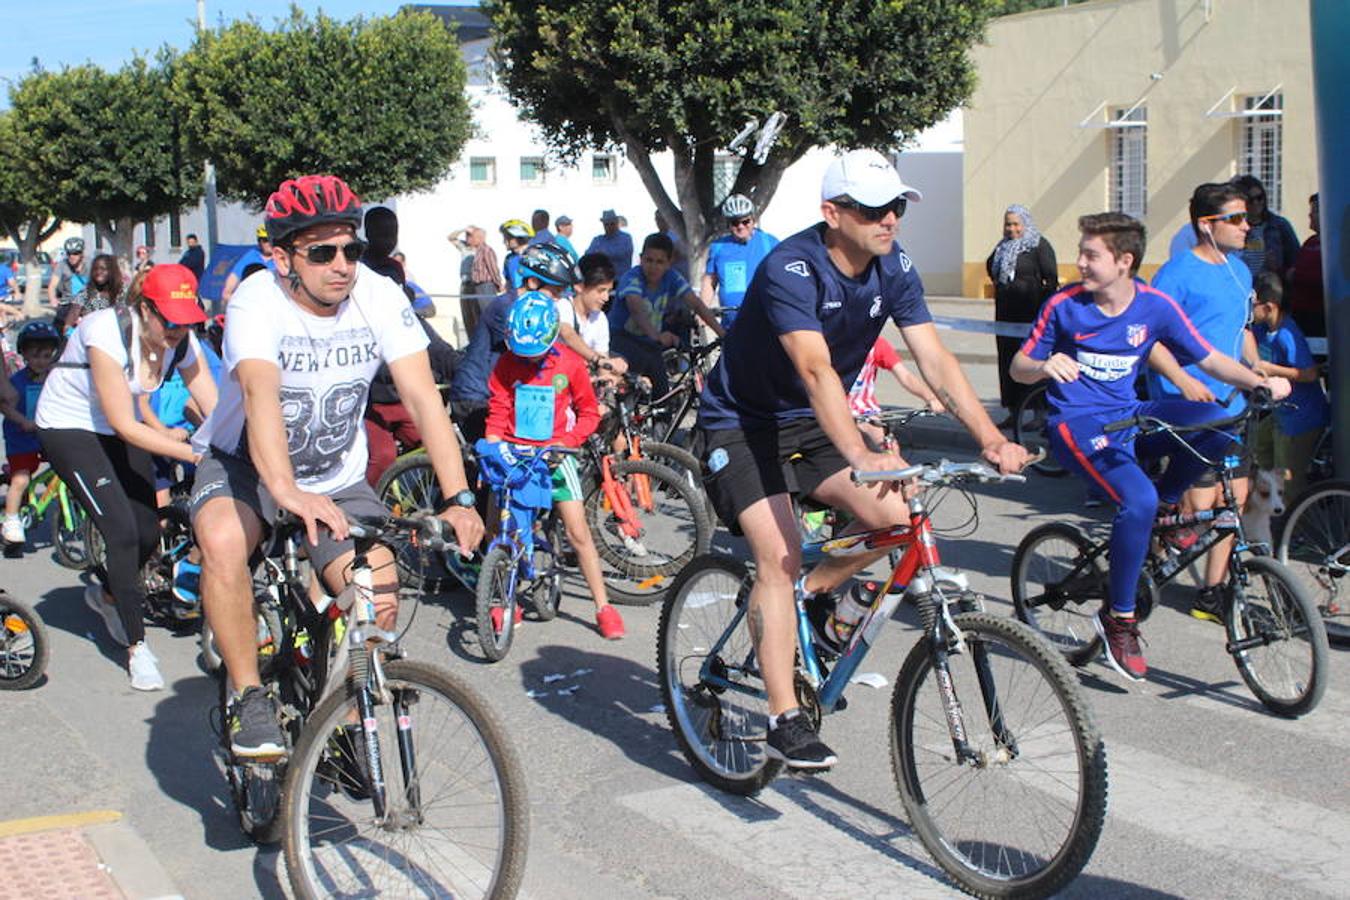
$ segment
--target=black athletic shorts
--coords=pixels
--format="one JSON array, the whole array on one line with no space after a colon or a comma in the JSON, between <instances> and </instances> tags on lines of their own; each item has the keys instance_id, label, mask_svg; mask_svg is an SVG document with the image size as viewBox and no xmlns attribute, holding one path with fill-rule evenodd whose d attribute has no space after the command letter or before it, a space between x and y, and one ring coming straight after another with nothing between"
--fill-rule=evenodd
<instances>
[{"instance_id":1,"label":"black athletic shorts","mask_svg":"<svg viewBox=\"0 0 1350 900\"><path fill-rule=\"evenodd\" d=\"M814 418L793 421L775 429L700 429L701 448L698 454L703 467L704 485L720 519L733 534L741 534L737 518L748 507L764 498L785 493L808 496L826 479L849 467L847 462Z\"/></svg>"}]
</instances>

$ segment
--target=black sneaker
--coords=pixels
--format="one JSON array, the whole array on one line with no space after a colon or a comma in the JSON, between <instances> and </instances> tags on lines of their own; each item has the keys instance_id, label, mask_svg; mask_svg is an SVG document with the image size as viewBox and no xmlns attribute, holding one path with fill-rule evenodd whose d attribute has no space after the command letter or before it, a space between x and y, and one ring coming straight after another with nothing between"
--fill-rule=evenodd
<instances>
[{"instance_id":1,"label":"black sneaker","mask_svg":"<svg viewBox=\"0 0 1350 900\"><path fill-rule=\"evenodd\" d=\"M232 753L236 756L250 759L286 757L287 752L286 744L278 719L278 714L274 701L261 687L254 686L245 689L231 706L229 714L229 728Z\"/></svg>"},{"instance_id":2,"label":"black sneaker","mask_svg":"<svg viewBox=\"0 0 1350 900\"><path fill-rule=\"evenodd\" d=\"M791 768L810 770L824 770L837 763L837 757L831 749L821 741L806 717L796 709L779 717L777 725L769 728L766 745L766 754L771 758L783 761Z\"/></svg>"},{"instance_id":3,"label":"black sneaker","mask_svg":"<svg viewBox=\"0 0 1350 900\"><path fill-rule=\"evenodd\" d=\"M370 798L368 769L364 748L364 737L360 725L350 724L337 728L330 739L327 752L328 773L335 785L353 801L362 801Z\"/></svg>"},{"instance_id":4,"label":"black sneaker","mask_svg":"<svg viewBox=\"0 0 1350 900\"><path fill-rule=\"evenodd\" d=\"M1190 611L1192 617L1222 625L1228 598L1225 584L1200 588L1193 598Z\"/></svg>"}]
</instances>

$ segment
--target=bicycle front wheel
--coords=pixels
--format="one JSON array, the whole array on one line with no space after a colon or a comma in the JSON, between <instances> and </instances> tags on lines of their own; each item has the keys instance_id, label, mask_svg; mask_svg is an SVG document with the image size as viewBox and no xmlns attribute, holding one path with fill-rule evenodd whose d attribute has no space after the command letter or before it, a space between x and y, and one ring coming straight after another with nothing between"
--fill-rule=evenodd
<instances>
[{"instance_id":1,"label":"bicycle front wheel","mask_svg":"<svg viewBox=\"0 0 1350 900\"><path fill-rule=\"evenodd\" d=\"M658 669L666 716L684 756L705 780L723 790L744 795L756 794L779 773L782 763L768 758L765 752L768 704L744 611L749 599L750 576L743 563L707 554L694 560L680 575L667 593L658 630Z\"/></svg>"},{"instance_id":2,"label":"bicycle front wheel","mask_svg":"<svg viewBox=\"0 0 1350 900\"><path fill-rule=\"evenodd\" d=\"M1275 557L1287 566L1308 592L1321 614L1329 643L1338 646L1350 646L1350 481L1324 481L1303 494L1293 505L1286 519L1275 549Z\"/></svg>"},{"instance_id":3,"label":"bicycle front wheel","mask_svg":"<svg viewBox=\"0 0 1350 900\"><path fill-rule=\"evenodd\" d=\"M70 515L69 521L63 513L59 499L55 499L48 507L47 516L53 548L57 561L64 567L79 570L86 568L90 565L86 543L86 523L88 517L82 506L73 495L67 495L67 502Z\"/></svg>"},{"instance_id":4,"label":"bicycle front wheel","mask_svg":"<svg viewBox=\"0 0 1350 900\"><path fill-rule=\"evenodd\" d=\"M406 455L396 460L381 476L375 491L381 502L394 516L410 517L424 513L434 513L443 507L442 495L429 456L421 452ZM425 565L421 551L409 541L403 541L393 548L401 585L433 593L449 590L456 581L439 553L427 554Z\"/></svg>"},{"instance_id":5,"label":"bicycle front wheel","mask_svg":"<svg viewBox=\"0 0 1350 900\"><path fill-rule=\"evenodd\" d=\"M498 546L489 551L484 559L476 589L477 631L481 648L489 661L496 662L504 658L509 651L513 640L515 612L520 601L516 589L520 581L517 574L517 561L507 546Z\"/></svg>"},{"instance_id":6,"label":"bicycle front wheel","mask_svg":"<svg viewBox=\"0 0 1350 900\"><path fill-rule=\"evenodd\" d=\"M1297 717L1315 708L1325 691L1329 663L1327 637L1319 612L1300 582L1280 563L1269 557L1248 556L1242 561L1250 580L1246 588L1233 584L1225 619L1228 647L1245 682L1263 705L1280 716Z\"/></svg>"},{"instance_id":7,"label":"bicycle front wheel","mask_svg":"<svg viewBox=\"0 0 1350 900\"><path fill-rule=\"evenodd\" d=\"M447 672L425 664L398 659L383 666L393 702L375 706L380 755L386 782L387 810L378 820L366 784L351 777L351 765L339 748L343 727L357 717L357 700L343 691L329 696L310 716L290 763L285 786L283 847L290 884L298 898L343 896L505 898L516 895L524 867L528 827L528 808L521 766L499 723L479 696Z\"/></svg>"},{"instance_id":8,"label":"bicycle front wheel","mask_svg":"<svg viewBox=\"0 0 1350 900\"><path fill-rule=\"evenodd\" d=\"M585 499L587 521L602 559L626 576L636 579L675 575L698 554L706 552L711 544L712 528L702 496L694 492L688 481L665 466L646 460L616 462L611 469L617 490L624 493L631 508L631 517L621 517L621 511L614 508L600 484ZM640 480L645 480L647 491L638 490Z\"/></svg>"},{"instance_id":9,"label":"bicycle front wheel","mask_svg":"<svg viewBox=\"0 0 1350 900\"><path fill-rule=\"evenodd\" d=\"M1033 387L1025 396L1015 412L1013 425L1014 441L1033 452L1040 450L1046 451L1045 457L1032 465L1033 470L1050 477L1062 477L1067 471L1060 465L1050 451L1045 433L1046 423L1049 412L1047 393L1049 382Z\"/></svg>"},{"instance_id":10,"label":"bicycle front wheel","mask_svg":"<svg viewBox=\"0 0 1350 900\"><path fill-rule=\"evenodd\" d=\"M1072 665L1082 666L1099 654L1101 645L1092 621L1106 598L1106 572L1102 557L1086 561L1093 543L1079 527L1059 522L1040 526L1026 535L1015 551L1012 566L1012 597L1016 615L1063 654Z\"/></svg>"},{"instance_id":11,"label":"bicycle front wheel","mask_svg":"<svg viewBox=\"0 0 1350 900\"><path fill-rule=\"evenodd\" d=\"M37 683L45 671L49 655L49 644L44 623L38 615L25 604L0 591L0 690L24 690Z\"/></svg>"},{"instance_id":12,"label":"bicycle front wheel","mask_svg":"<svg viewBox=\"0 0 1350 900\"><path fill-rule=\"evenodd\" d=\"M1087 863L1100 835L1106 811L1107 771L1104 743L1074 675L1055 649L1024 625L1008 618L982 613L963 613L952 617L965 638L966 652L945 655L954 699L964 721L966 740L975 758L956 760L947 717L948 708L932 650L925 637L912 649L901 670L892 698L891 743L893 771L910 823L934 859L963 889L984 897L1047 896L1071 881Z\"/></svg>"}]
</instances>

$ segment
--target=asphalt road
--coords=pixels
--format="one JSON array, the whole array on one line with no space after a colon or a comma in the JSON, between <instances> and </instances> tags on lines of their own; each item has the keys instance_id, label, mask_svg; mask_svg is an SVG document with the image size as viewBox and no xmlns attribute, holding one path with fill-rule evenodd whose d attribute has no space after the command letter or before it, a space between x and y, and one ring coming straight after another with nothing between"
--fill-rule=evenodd
<instances>
[{"instance_id":1,"label":"asphalt road","mask_svg":"<svg viewBox=\"0 0 1350 900\"><path fill-rule=\"evenodd\" d=\"M955 896L905 822L890 770L887 731L891 685L914 637L912 614L905 606L862 668L886 678L886 688L850 687L848 709L825 720L824 735L842 757L834 772L813 778L781 777L753 800L723 795L701 783L677 751L661 709L655 669L657 609L624 609L629 635L620 643L600 640L579 582L570 583L558 620L545 624L527 621L506 661L488 666L478 656L470 598L460 593L423 602L407 642L412 658L440 662L490 698L526 763L533 813L524 895L535 898L791 898ZM1274 718L1254 701L1223 648L1222 631L1185 615L1187 588L1176 587L1144 627L1150 671L1147 682L1127 685L1097 662L1079 672L1107 743L1111 793L1105 829L1089 866L1064 896L1260 898L1350 896L1350 689L1347 651L1332 650L1331 686L1318 710L1295 722ZM79 577L56 565L43 542L22 559L4 561L4 587L34 603L50 629L52 649L48 678L31 692L0 695L0 764L7 785L0 820L107 808L122 812L185 897L283 896L287 877L278 853L242 839L213 752L216 742L209 719L217 688L198 666L196 640L153 629L150 637L169 685L161 694L130 691L119 651L82 603ZM1036 477L1028 484L980 489L975 534L941 544L945 561L964 569L995 611L1010 614L1008 576L1014 547L1024 533L1041 522L1087 518L1078 484ZM938 514L938 525L957 526L969 516L955 495ZM981 395L990 396L991 367L972 368ZM913 459L932 458L939 451L914 447Z\"/></svg>"}]
</instances>

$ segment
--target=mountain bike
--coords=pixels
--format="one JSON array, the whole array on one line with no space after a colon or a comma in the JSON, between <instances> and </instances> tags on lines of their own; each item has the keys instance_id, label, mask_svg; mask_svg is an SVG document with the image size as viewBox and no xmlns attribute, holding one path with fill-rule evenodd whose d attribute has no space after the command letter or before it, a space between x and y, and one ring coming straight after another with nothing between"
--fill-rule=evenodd
<instances>
[{"instance_id":1,"label":"mountain bike","mask_svg":"<svg viewBox=\"0 0 1350 900\"><path fill-rule=\"evenodd\" d=\"M1350 647L1350 577L1350 480L1327 480L1310 486L1290 507L1275 545L1275 557L1290 569L1306 589L1320 612L1329 643L1342 647Z\"/></svg>"},{"instance_id":2,"label":"mountain bike","mask_svg":"<svg viewBox=\"0 0 1350 900\"><path fill-rule=\"evenodd\" d=\"M1182 452L1189 452L1218 474L1224 503L1214 509L1157 518L1152 533L1164 550L1150 555L1141 574L1137 598L1137 618L1144 620L1157 602L1160 588L1225 537L1235 537L1225 584L1226 607L1222 615L1227 636L1226 647L1246 684L1261 703L1276 714L1295 718L1315 708L1325 690L1328 676L1327 634L1317 608L1302 584L1284 565L1247 540L1232 487L1241 460L1235 454L1212 460L1202 455L1182 435L1202 431L1227 431L1243 427L1259 405L1255 402L1238 415L1196 426L1176 426L1152 417L1132 417L1103 426L1104 433L1135 429L1137 436L1162 433L1171 434ZM1092 621L1107 599L1109 536L1094 540L1076 524L1055 521L1031 530L1020 543L1013 558L1012 591L1015 613L1055 645L1073 665L1082 666L1103 651ZM1198 528L1205 529L1188 549L1177 551L1166 538L1171 534Z\"/></svg>"},{"instance_id":3,"label":"mountain bike","mask_svg":"<svg viewBox=\"0 0 1350 900\"><path fill-rule=\"evenodd\" d=\"M18 515L25 532L45 518L48 522L53 547L57 561L64 567L78 570L89 567L85 527L89 520L82 504L49 465L34 475L24 493ZM9 482L7 476L0 484Z\"/></svg>"},{"instance_id":4,"label":"mountain bike","mask_svg":"<svg viewBox=\"0 0 1350 900\"><path fill-rule=\"evenodd\" d=\"M40 616L30 607L0 589L0 690L24 690L36 684L44 675L49 655L49 644L45 626Z\"/></svg>"},{"instance_id":5,"label":"mountain bike","mask_svg":"<svg viewBox=\"0 0 1350 900\"><path fill-rule=\"evenodd\" d=\"M370 551L378 543L412 541L432 552L453 551L435 517L356 519L350 527L356 546L349 585L337 596L310 601L308 564L301 557L305 528L287 515L275 529L253 580L259 599L260 662L264 681L280 700L283 733L292 747L287 760L245 761L230 758L228 734L221 734L234 798L246 830L263 840L280 835L291 888L299 898L379 894L501 898L515 896L523 871L528 824L524 779L515 753L488 704L458 678L442 668L405 659L397 635L376 626Z\"/></svg>"},{"instance_id":6,"label":"mountain bike","mask_svg":"<svg viewBox=\"0 0 1350 900\"><path fill-rule=\"evenodd\" d=\"M911 498L908 523L802 544L803 567L827 558L898 548L904 551L846 645L838 650L824 641L800 591L795 595L798 647L796 690L799 707L818 728L822 716L845 707L845 688L903 598L892 587L908 594L917 604L923 631L900 669L891 701L891 760L894 779L911 825L936 862L964 889L982 896L1046 896L1071 881L1091 857L1102 828L1106 807L1107 773L1105 746L1086 699L1066 662L1046 641L1021 622L984 612L982 598L970 591L964 574L942 565L923 494ZM767 698L747 621L752 572L743 562L706 554L687 567L667 593L658 632L658 668L667 717L683 755L705 780L726 791L750 796L777 776L783 764L766 756ZM1023 481L1020 475L1004 476L982 463L943 462L887 472L853 474L857 484L914 479L927 488L970 482Z\"/></svg>"}]
</instances>

